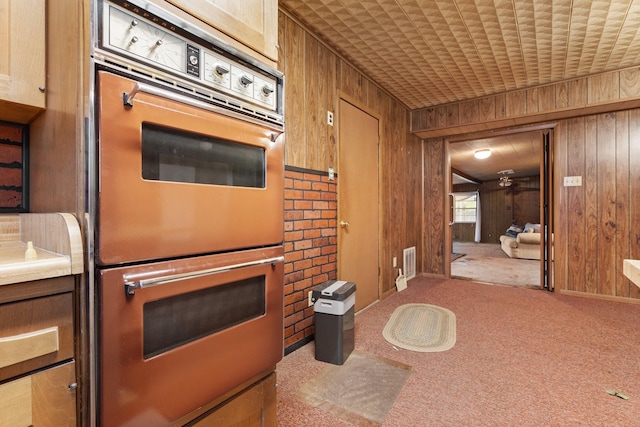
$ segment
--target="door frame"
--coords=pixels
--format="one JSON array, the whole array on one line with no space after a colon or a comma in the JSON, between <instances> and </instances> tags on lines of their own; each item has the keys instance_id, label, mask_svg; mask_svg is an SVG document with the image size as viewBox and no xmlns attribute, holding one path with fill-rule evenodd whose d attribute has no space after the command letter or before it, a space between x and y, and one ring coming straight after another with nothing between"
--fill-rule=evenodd
<instances>
[{"instance_id":1,"label":"door frame","mask_svg":"<svg viewBox=\"0 0 640 427\"><path fill-rule=\"evenodd\" d=\"M336 168L339 178L341 157L340 154L340 128L341 124L340 115L340 105L342 100L359 109L377 120L378 124L378 133L377 156L378 160L377 169L377 209L378 213L377 236L377 298L376 302L380 301L382 296L381 275L381 270L380 265L381 261L380 244L382 236L383 213L381 196L382 188L381 160L382 152L382 142L384 139L384 129L382 125L382 116L379 112L368 107L353 97L340 90L338 90L337 103L336 107L337 113L336 128L335 132L336 136ZM337 251L336 264L338 276L340 275L341 261L340 255L342 243L341 233L337 231ZM338 183L337 200L337 210L336 229L340 227L339 223L341 216L341 201L342 195ZM365 306L362 310L366 309Z\"/></svg>"},{"instance_id":2,"label":"door frame","mask_svg":"<svg viewBox=\"0 0 640 427\"><path fill-rule=\"evenodd\" d=\"M553 163L554 129L558 124L556 122L543 124L498 130L478 132L444 139L444 185L445 229L444 274L445 278L451 278L452 220L452 214L451 195L453 191L451 177L452 171L450 153L450 144L459 142L530 132L540 132L542 148L539 165L541 185L540 203L541 223L541 240L540 249L541 253L540 264L540 288L550 291L554 291L553 278L553 239L546 239L547 235L553 236L554 213L553 180ZM544 133L549 135L548 145L545 152ZM551 267L545 275L545 265ZM552 255L547 260L548 254Z\"/></svg>"}]
</instances>

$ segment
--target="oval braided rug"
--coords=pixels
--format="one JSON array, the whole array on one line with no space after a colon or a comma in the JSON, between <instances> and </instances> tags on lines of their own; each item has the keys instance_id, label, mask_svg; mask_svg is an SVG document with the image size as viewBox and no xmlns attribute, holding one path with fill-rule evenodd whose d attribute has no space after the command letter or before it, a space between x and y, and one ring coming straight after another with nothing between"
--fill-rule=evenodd
<instances>
[{"instance_id":1,"label":"oval braided rug","mask_svg":"<svg viewBox=\"0 0 640 427\"><path fill-rule=\"evenodd\" d=\"M434 305L413 303L400 306L395 309L383 330L383 336L389 342L398 347L418 352L438 352L448 350L454 346L456 339L456 321L455 314L448 309Z\"/></svg>"}]
</instances>

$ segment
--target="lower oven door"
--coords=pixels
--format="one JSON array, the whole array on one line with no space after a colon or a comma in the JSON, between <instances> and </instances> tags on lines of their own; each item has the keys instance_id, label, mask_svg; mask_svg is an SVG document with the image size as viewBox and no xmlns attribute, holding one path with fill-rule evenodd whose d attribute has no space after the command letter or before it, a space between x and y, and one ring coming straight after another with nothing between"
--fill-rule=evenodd
<instances>
[{"instance_id":1,"label":"lower oven door","mask_svg":"<svg viewBox=\"0 0 640 427\"><path fill-rule=\"evenodd\" d=\"M139 426L166 425L213 400L245 381L273 367L283 357L283 247L263 249L161 262L137 266L98 270L100 307L100 426L134 425Z\"/></svg>"}]
</instances>

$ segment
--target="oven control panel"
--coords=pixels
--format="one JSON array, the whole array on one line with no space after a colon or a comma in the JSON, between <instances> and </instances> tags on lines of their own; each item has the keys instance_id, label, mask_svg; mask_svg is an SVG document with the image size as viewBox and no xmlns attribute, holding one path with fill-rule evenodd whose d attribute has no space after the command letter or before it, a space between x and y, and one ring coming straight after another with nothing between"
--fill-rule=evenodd
<instances>
[{"instance_id":1,"label":"oven control panel","mask_svg":"<svg viewBox=\"0 0 640 427\"><path fill-rule=\"evenodd\" d=\"M277 78L247 64L221 50L217 51L203 46L181 34L185 32L177 25L168 22L149 12L143 7L137 6L130 2L123 2L120 6L104 0L102 11L102 38L101 47L115 54L192 81L196 81L200 85L222 92L266 108L271 111L277 111L278 83Z\"/></svg>"}]
</instances>

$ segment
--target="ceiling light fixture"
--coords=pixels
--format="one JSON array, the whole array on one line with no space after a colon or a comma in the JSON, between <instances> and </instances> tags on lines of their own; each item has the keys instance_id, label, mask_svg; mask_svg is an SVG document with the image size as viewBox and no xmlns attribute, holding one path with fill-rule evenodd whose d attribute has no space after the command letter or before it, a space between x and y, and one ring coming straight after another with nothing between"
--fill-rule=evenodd
<instances>
[{"instance_id":1,"label":"ceiling light fixture","mask_svg":"<svg viewBox=\"0 0 640 427\"><path fill-rule=\"evenodd\" d=\"M474 153L474 157L477 159L485 159L491 156L491 149L487 148L487 149L476 150Z\"/></svg>"}]
</instances>

